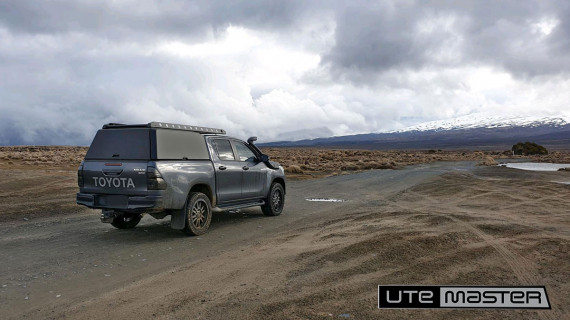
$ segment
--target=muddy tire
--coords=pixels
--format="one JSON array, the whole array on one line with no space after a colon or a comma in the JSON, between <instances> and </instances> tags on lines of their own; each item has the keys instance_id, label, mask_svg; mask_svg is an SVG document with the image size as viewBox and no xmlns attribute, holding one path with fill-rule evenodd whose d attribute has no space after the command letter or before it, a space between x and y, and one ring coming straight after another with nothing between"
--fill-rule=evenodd
<instances>
[{"instance_id":1,"label":"muddy tire","mask_svg":"<svg viewBox=\"0 0 570 320\"><path fill-rule=\"evenodd\" d=\"M266 200L266 204L261 207L263 213L267 216L276 216L280 215L283 209L284 205L285 197L285 193L283 187L280 183L274 182L271 186L269 194Z\"/></svg>"},{"instance_id":2,"label":"muddy tire","mask_svg":"<svg viewBox=\"0 0 570 320\"><path fill-rule=\"evenodd\" d=\"M182 231L187 234L193 236L198 236L203 234L206 232L210 225L212 217L212 211L210 199L205 194L198 192L194 192L190 194L185 207L186 213L186 225Z\"/></svg>"},{"instance_id":3,"label":"muddy tire","mask_svg":"<svg viewBox=\"0 0 570 320\"><path fill-rule=\"evenodd\" d=\"M123 215L113 218L111 225L118 229L131 229L136 227L141 220L143 215L139 214L133 214L131 215Z\"/></svg>"}]
</instances>

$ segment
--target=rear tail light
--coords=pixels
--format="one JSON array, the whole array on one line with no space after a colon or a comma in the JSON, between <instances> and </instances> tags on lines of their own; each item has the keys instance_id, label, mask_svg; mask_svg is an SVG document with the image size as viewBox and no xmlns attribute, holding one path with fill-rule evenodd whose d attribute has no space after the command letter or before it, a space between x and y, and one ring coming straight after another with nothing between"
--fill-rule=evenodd
<instances>
[{"instance_id":1,"label":"rear tail light","mask_svg":"<svg viewBox=\"0 0 570 320\"><path fill-rule=\"evenodd\" d=\"M147 189L150 190L162 190L166 189L167 185L165 181L162 177L159 171L155 167L151 167L149 166L146 173L147 175Z\"/></svg>"},{"instance_id":2,"label":"rear tail light","mask_svg":"<svg viewBox=\"0 0 570 320\"><path fill-rule=\"evenodd\" d=\"M80 188L84 186L84 182L83 171L84 162L82 161L78 169L77 174L78 181L78 185Z\"/></svg>"}]
</instances>

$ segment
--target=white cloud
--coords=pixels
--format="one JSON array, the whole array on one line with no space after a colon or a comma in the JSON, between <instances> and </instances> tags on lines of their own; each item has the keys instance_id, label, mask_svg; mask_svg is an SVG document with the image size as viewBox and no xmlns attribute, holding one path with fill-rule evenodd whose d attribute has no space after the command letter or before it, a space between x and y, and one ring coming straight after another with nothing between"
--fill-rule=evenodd
<instances>
[{"instance_id":1,"label":"white cloud","mask_svg":"<svg viewBox=\"0 0 570 320\"><path fill-rule=\"evenodd\" d=\"M559 20L555 18L544 18L532 24L531 25L531 26L533 33L542 34L540 35L546 36L550 35L555 28L560 24Z\"/></svg>"}]
</instances>

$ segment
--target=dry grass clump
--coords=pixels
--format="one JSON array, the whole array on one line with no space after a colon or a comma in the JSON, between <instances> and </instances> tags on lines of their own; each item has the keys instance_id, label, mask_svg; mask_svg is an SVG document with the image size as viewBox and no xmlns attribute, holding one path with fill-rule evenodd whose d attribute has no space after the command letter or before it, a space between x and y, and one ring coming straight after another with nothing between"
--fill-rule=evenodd
<instances>
[{"instance_id":1,"label":"dry grass clump","mask_svg":"<svg viewBox=\"0 0 570 320\"><path fill-rule=\"evenodd\" d=\"M286 173L298 174L302 174L304 173L302 169L298 166L296 165L293 165L289 166L284 169Z\"/></svg>"},{"instance_id":2,"label":"dry grass clump","mask_svg":"<svg viewBox=\"0 0 570 320\"><path fill-rule=\"evenodd\" d=\"M479 166L494 166L498 164L493 157L489 156L486 156L484 160L478 163Z\"/></svg>"},{"instance_id":3,"label":"dry grass clump","mask_svg":"<svg viewBox=\"0 0 570 320\"><path fill-rule=\"evenodd\" d=\"M561 163L570 163L570 155L568 151L556 151L552 152L548 152L550 153L548 155L536 156L528 156L534 160L532 161L540 162Z\"/></svg>"}]
</instances>

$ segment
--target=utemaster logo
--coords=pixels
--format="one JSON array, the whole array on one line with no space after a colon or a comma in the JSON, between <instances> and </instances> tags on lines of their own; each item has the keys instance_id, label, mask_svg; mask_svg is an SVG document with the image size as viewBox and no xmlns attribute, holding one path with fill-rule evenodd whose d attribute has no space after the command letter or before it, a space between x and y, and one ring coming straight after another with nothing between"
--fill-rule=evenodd
<instances>
[{"instance_id":1,"label":"utemaster logo","mask_svg":"<svg viewBox=\"0 0 570 320\"><path fill-rule=\"evenodd\" d=\"M512 287L494 286L426 286L378 285L378 308L483 308L526 309L551 309L550 303L544 286L516 286Z\"/></svg>"}]
</instances>

